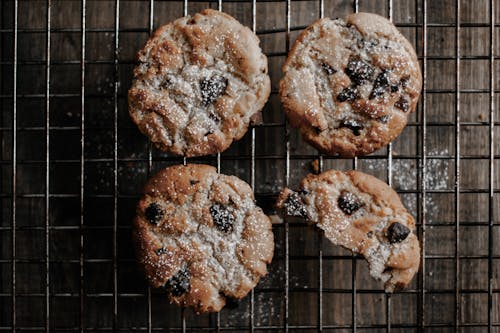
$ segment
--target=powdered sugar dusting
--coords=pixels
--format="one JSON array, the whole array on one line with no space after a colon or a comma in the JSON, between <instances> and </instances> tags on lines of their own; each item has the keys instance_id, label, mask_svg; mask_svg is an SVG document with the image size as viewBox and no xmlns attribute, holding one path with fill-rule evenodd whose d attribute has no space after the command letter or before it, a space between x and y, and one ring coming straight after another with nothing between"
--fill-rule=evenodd
<instances>
[{"instance_id":1,"label":"powdered sugar dusting","mask_svg":"<svg viewBox=\"0 0 500 333\"><path fill-rule=\"evenodd\" d=\"M414 220L399 203L391 198L391 190L359 173L348 175L339 171L331 170L316 176L309 175L302 183L303 187L298 193L286 189L281 193L278 205L284 209L289 202L289 198L294 195L300 197L307 213L308 220L323 230L325 235L331 242L363 255L369 263L371 276L385 282L386 291L392 292L396 286L406 285L418 266L418 242L414 234L407 233L397 238L388 237L387 231L391 226L396 225L415 231ZM402 260L400 256L406 256L407 260ZM355 186L353 180L360 183ZM370 182L372 187L365 187Z\"/></svg>"},{"instance_id":2,"label":"powdered sugar dusting","mask_svg":"<svg viewBox=\"0 0 500 333\"><path fill-rule=\"evenodd\" d=\"M177 302L185 302L201 312L207 309L219 310L223 302L223 295L240 298L253 288L265 271L256 269L261 261L268 262L272 256L272 235L269 221L255 205L249 185L234 177L217 174L214 169L205 174L205 179L190 179L189 183L196 188L194 193L183 196L184 191L192 191L183 187L174 189L166 188L158 173L150 182L149 188L155 189L144 197L139 207L150 207L156 205L155 221L149 221L147 216L141 217L146 225L148 238L140 237L140 242L144 255L140 259L143 264L152 268L150 279L161 286L184 268L192 278L203 282L206 289L200 296L194 288L188 292L173 299ZM189 171L196 168L193 164L186 167L175 166L180 172L169 177L178 177L179 182L190 176ZM180 202L172 201L168 196L179 190ZM270 243L268 248L262 247L259 239L255 240L253 235L257 235L266 242ZM167 184L180 184L175 181Z\"/></svg>"},{"instance_id":3,"label":"powdered sugar dusting","mask_svg":"<svg viewBox=\"0 0 500 333\"><path fill-rule=\"evenodd\" d=\"M425 185L427 190L429 191L450 189L452 185L449 178L450 170L449 150L445 149L440 150L436 149L428 152L426 162ZM418 183L418 169L423 167L418 165L414 160L406 159L394 159L392 163L392 169L393 185L396 190L415 190L421 186ZM439 213L439 207L434 201L432 194L426 194L425 201L426 217L429 222L435 221ZM417 195L402 195L402 200L413 215L417 215ZM382 170L386 167L386 160L367 160L363 162L368 170L372 171L372 173Z\"/></svg>"},{"instance_id":4,"label":"powdered sugar dusting","mask_svg":"<svg viewBox=\"0 0 500 333\"><path fill-rule=\"evenodd\" d=\"M240 137L246 130L253 115L261 110L268 97L270 88L270 80L267 74L267 60L259 48L258 40L250 30L228 15L212 10L207 10L193 16L184 17L158 29L138 55L139 63L134 71L134 80L129 93L130 112L132 117L142 131L161 149L188 156L204 155L225 150L233 140Z\"/></svg>"},{"instance_id":5,"label":"powdered sugar dusting","mask_svg":"<svg viewBox=\"0 0 500 333\"><path fill-rule=\"evenodd\" d=\"M372 14L355 14L348 17L347 22L340 20L320 19L310 26L301 34L292 48L284 67L285 76L280 83L283 104L292 125L300 128L304 137L329 154L338 153L345 156L369 153L393 140L405 126L408 113L413 111L420 91L421 77L417 59L411 46L390 22L380 16ZM359 15L366 15L366 22L360 23Z\"/></svg>"}]
</instances>

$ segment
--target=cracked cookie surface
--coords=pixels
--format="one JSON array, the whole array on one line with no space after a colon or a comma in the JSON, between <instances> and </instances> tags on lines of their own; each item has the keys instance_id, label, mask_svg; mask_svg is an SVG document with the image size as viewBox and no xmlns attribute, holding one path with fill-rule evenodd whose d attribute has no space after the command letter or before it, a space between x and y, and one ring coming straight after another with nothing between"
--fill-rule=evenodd
<instances>
[{"instance_id":1,"label":"cracked cookie surface","mask_svg":"<svg viewBox=\"0 0 500 333\"><path fill-rule=\"evenodd\" d=\"M304 139L322 152L333 155L354 156L368 154L384 146L396 138L406 125L408 114L415 110L422 84L422 77L417 57L411 45L389 20L377 15L366 13L356 13L348 16L346 20L324 18L313 23L299 35L290 52L283 68L284 76L280 82L280 96L290 124L300 130Z\"/></svg>"},{"instance_id":2,"label":"cracked cookie surface","mask_svg":"<svg viewBox=\"0 0 500 333\"><path fill-rule=\"evenodd\" d=\"M420 261L420 246L417 238L414 219L406 210L396 192L385 183L372 176L356 171L343 172L334 170L330 170L318 175L311 174L302 180L299 191L295 192L287 188L282 191L278 199L277 206L284 209L285 215L304 217L311 223L323 230L326 237L333 243L363 255L368 262L371 276L385 282L385 290L389 292L406 287L418 269Z\"/></svg>"},{"instance_id":3,"label":"cracked cookie surface","mask_svg":"<svg viewBox=\"0 0 500 333\"><path fill-rule=\"evenodd\" d=\"M209 312L220 311L228 298L242 299L267 272L266 264L271 262L274 249L274 241L270 220L255 203L253 193L249 185L236 177L218 174L213 166L190 164L186 166L172 166L161 171L148 180L144 190L144 194L137 206L137 215L133 224L133 237L139 262L142 266L151 285L157 288L163 287L168 291L170 300L177 305L193 307L196 312Z\"/></svg>"},{"instance_id":4,"label":"cracked cookie surface","mask_svg":"<svg viewBox=\"0 0 500 333\"><path fill-rule=\"evenodd\" d=\"M268 75L267 59L260 49L258 37L249 29L227 14L217 11L208 9L193 16L182 17L158 29L137 54L138 64L134 70L133 82L128 94L130 116L140 129L159 149L179 155L191 157L221 152L228 148L233 141L241 138L246 132L250 123L258 118L262 109L270 94L270 80Z\"/></svg>"}]
</instances>

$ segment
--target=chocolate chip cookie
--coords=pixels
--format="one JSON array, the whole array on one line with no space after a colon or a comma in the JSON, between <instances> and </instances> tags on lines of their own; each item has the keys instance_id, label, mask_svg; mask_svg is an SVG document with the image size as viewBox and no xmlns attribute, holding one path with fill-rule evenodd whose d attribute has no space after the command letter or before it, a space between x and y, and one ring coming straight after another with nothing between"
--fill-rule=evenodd
<instances>
[{"instance_id":1,"label":"chocolate chip cookie","mask_svg":"<svg viewBox=\"0 0 500 333\"><path fill-rule=\"evenodd\" d=\"M233 141L241 138L246 132L250 123L259 117L262 109L270 94L270 81L267 71L267 59L260 49L258 37L249 29L227 14L217 11L208 9L193 16L182 17L158 29L138 53L138 64L134 70L133 82L128 94L130 116L140 129L159 149L186 157L205 155L225 151Z\"/></svg>"},{"instance_id":2,"label":"chocolate chip cookie","mask_svg":"<svg viewBox=\"0 0 500 333\"><path fill-rule=\"evenodd\" d=\"M213 166L189 164L185 166L174 166L164 169L148 180L144 190L144 195L137 205L137 215L133 224L133 237L139 261L142 266L151 285L168 290L170 301L178 305L193 307L196 312L212 312L221 310L226 302L226 297L239 299L245 296L267 272L266 264L270 263L273 255L274 241L270 220L255 203L252 190L249 185L236 177L218 174Z\"/></svg>"},{"instance_id":3,"label":"chocolate chip cookie","mask_svg":"<svg viewBox=\"0 0 500 333\"><path fill-rule=\"evenodd\" d=\"M277 206L284 209L286 215L303 217L320 228L331 242L363 255L368 262L371 275L385 283L385 291L390 292L405 287L418 270L420 259L420 249L418 240L415 234L415 223L413 218L406 210L396 192L385 183L372 176L356 171L343 172L334 170L330 170L318 175L311 174L302 180L299 191L295 192L287 188L282 191L277 202Z\"/></svg>"},{"instance_id":4,"label":"chocolate chip cookie","mask_svg":"<svg viewBox=\"0 0 500 333\"><path fill-rule=\"evenodd\" d=\"M407 122L408 113L415 111L422 84L421 72L417 57L411 45L389 20L377 15L366 13L356 13L348 16L346 20L325 18L316 21L299 35L290 52L283 68L284 76L280 82L280 96L288 119L291 125L299 129L304 139L319 150L327 154L350 157L370 153L394 140L401 133Z\"/></svg>"}]
</instances>

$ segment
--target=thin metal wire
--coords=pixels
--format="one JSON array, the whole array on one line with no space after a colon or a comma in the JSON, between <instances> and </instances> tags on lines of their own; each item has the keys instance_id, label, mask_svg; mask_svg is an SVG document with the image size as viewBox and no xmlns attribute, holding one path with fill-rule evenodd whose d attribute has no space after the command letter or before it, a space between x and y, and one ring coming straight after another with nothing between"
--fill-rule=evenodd
<instances>
[{"instance_id":1,"label":"thin metal wire","mask_svg":"<svg viewBox=\"0 0 500 333\"><path fill-rule=\"evenodd\" d=\"M216 315L216 331L219 332L220 332L221 325L220 324L221 320L220 316L220 312L217 312ZM217 172L220 173L221 171L221 154L219 151L217 154ZM218 11L222 11L222 0L218 0Z\"/></svg>"},{"instance_id":2,"label":"thin metal wire","mask_svg":"<svg viewBox=\"0 0 500 333\"><path fill-rule=\"evenodd\" d=\"M17 327L16 318L16 194L17 156L17 76L18 38L18 0L14 0L14 20L13 43L13 98L12 103L13 107L12 130L12 182L11 187L12 195L11 208L12 212L11 249L12 254L11 267L11 294L12 292L11 301L11 305L12 329L14 333Z\"/></svg>"},{"instance_id":3,"label":"thin metal wire","mask_svg":"<svg viewBox=\"0 0 500 333\"><path fill-rule=\"evenodd\" d=\"M425 237L426 225L426 194L427 188L426 184L427 168L427 149L426 145L427 127L427 72L427 0L423 0L422 4L423 18L422 31L423 29L422 51L423 55L422 72L423 87L422 92L422 116L421 121L422 125L421 130L421 140L420 144L421 152L421 162L419 176L420 174L420 183L421 191L419 197L419 201L420 207L419 212L421 224L421 231L420 235L421 245L421 260L419 280L421 289L420 302L420 311L419 322L420 330L425 331L425 301L426 279L425 255L426 241Z\"/></svg>"},{"instance_id":4,"label":"thin metal wire","mask_svg":"<svg viewBox=\"0 0 500 333\"><path fill-rule=\"evenodd\" d=\"M461 60L488 60L491 58L487 55L462 55L458 58ZM45 65L46 61L44 60L21 60L16 64L26 66L39 65ZM71 65L80 64L79 60L53 60L50 64L57 65ZM455 60L456 56L437 55L427 56L427 60ZM104 60L86 60L87 64L97 65L99 64L104 65L106 64L113 65L115 61L103 59ZM269 58L286 56L288 54L283 51L278 51L276 52L267 52L266 55ZM120 65L132 65L136 64L136 61L128 59L118 61ZM13 61L0 61L0 65L12 65ZM482 90L472 89L473 92L482 92L489 91L489 89L480 89ZM278 33L280 29L275 29L273 30L269 30L268 33ZM302 30L294 26L291 30L292 31ZM58 94L54 96L71 96L73 95L62 94ZM22 96L40 96L40 94L35 95L31 94L29 95L19 95ZM119 33L127 32L131 32L120 29ZM495 61L496 60L500 59L500 56L494 56ZM396 27L405 27L399 24L395 24ZM103 94L96 94L95 96L103 97ZM422 56L418 56L418 60L422 60ZM264 35L263 33L255 32L259 35ZM463 22L460 27L465 27ZM0 95L5 96L12 96L10 95ZM440 92L444 90L436 90ZM464 91L471 91L469 90L461 90ZM86 30L89 32L90 28ZM430 93L433 90L429 90ZM144 32L148 31L141 31Z\"/></svg>"},{"instance_id":5,"label":"thin metal wire","mask_svg":"<svg viewBox=\"0 0 500 333\"><path fill-rule=\"evenodd\" d=\"M460 42L460 21L461 9L460 0L455 0L456 10L455 47L455 54L456 58L455 63L456 76L455 83L455 162L455 277L455 311L454 315L455 319L455 328L458 328L460 321L460 295L459 291L460 287L460 258L459 260L460 240L459 236L460 228L460 150L460 120L461 116L460 111Z\"/></svg>"},{"instance_id":6,"label":"thin metal wire","mask_svg":"<svg viewBox=\"0 0 500 333\"><path fill-rule=\"evenodd\" d=\"M255 191L255 170L256 166L255 161L256 161L255 156L255 147L256 133L255 126L251 126L251 145L250 150L251 148L250 171L250 185L253 191ZM255 293L253 288L250 294L250 331L253 333L255 329L254 319L255 313ZM256 0L252 0L252 31L255 33L257 29L257 23L256 19L257 13L257 7Z\"/></svg>"},{"instance_id":7,"label":"thin metal wire","mask_svg":"<svg viewBox=\"0 0 500 333\"><path fill-rule=\"evenodd\" d=\"M148 283L147 288L147 323L148 333L151 333L153 327L152 320L152 306L151 287ZM149 35L151 36L153 32L154 24L154 0L150 0L149 13ZM148 150L147 173L149 178L152 167L152 146L150 141L148 145Z\"/></svg>"},{"instance_id":8,"label":"thin metal wire","mask_svg":"<svg viewBox=\"0 0 500 333\"><path fill-rule=\"evenodd\" d=\"M181 310L181 318L182 332L185 333L186 331L186 313L185 315L186 308L183 307Z\"/></svg>"},{"instance_id":9,"label":"thin metal wire","mask_svg":"<svg viewBox=\"0 0 500 333\"><path fill-rule=\"evenodd\" d=\"M321 332L323 331L323 236L317 233L316 236L318 239L318 268L319 272L318 283L318 331ZM322 173L324 164L323 157L318 150L318 169L319 173ZM324 19L324 0L319 0L319 17Z\"/></svg>"},{"instance_id":10,"label":"thin metal wire","mask_svg":"<svg viewBox=\"0 0 500 333\"><path fill-rule=\"evenodd\" d=\"M117 228L118 180L118 107L119 69L118 59L119 57L119 36L120 14L120 0L115 0L115 21L114 44L114 82L113 87L114 91L113 102L114 109L113 122L114 127L113 132L113 137L114 141L113 145L113 183L114 187L113 198L113 236L112 240L113 250L113 324L114 329L118 328L118 276L117 272L118 268L117 259Z\"/></svg>"},{"instance_id":11,"label":"thin metal wire","mask_svg":"<svg viewBox=\"0 0 500 333\"><path fill-rule=\"evenodd\" d=\"M50 200L49 196L50 188L50 113L50 84L51 40L51 35L50 31L51 25L51 0L47 0L46 27L47 25L46 48L46 91L45 106L46 110L45 129L46 146L45 167L45 262L45 267L46 271L45 280L45 328L46 332L49 332L50 326L50 246L50 233L49 229L50 221Z\"/></svg>"},{"instance_id":12,"label":"thin metal wire","mask_svg":"<svg viewBox=\"0 0 500 333\"><path fill-rule=\"evenodd\" d=\"M323 288L323 292L326 294L350 294L353 290L350 288ZM459 292L463 295L472 294L481 294L488 295L488 288L483 288L481 289L463 289ZM435 295L454 295L454 289L433 289L429 292ZM363 289L358 289L359 294L381 295L385 294L385 290ZM86 297L93 298L110 298L114 295L111 293L85 293ZM56 298L77 297L79 293L73 292L67 292L65 293L52 293L51 297ZM308 288L306 289L299 287L290 288L291 291L304 293L317 292L319 288ZM16 296L23 297L30 297L43 298L45 293L41 292L39 293L17 293ZM130 298L144 297L147 295L143 293L119 293L119 297ZM283 289L274 286L273 288L257 289L259 292L266 293L276 293ZM409 295L417 295L421 291L417 288L404 290L404 294ZM351 257L345 256L332 257L330 256L324 256L325 260L337 260L348 259ZM101 260L85 260L89 263L104 263L111 262L110 258ZM291 260L306 260L300 256L291 256ZM11 296L11 293L0 293L1 298ZM492 293L499 293L500 289L498 288L494 288ZM316 256L312 256L306 259L317 260ZM122 262L128 264L133 263L133 261L130 260ZM70 260L63 263L72 263L76 260ZM18 263L22 263L26 260L19 260ZM486 255L482 260L489 258ZM455 257L451 256L447 259L452 259ZM465 322L464 324L460 324L460 326L467 325ZM496 323L500 326L500 321ZM385 323L382 327L386 327Z\"/></svg>"},{"instance_id":13,"label":"thin metal wire","mask_svg":"<svg viewBox=\"0 0 500 333\"><path fill-rule=\"evenodd\" d=\"M393 144L391 141L388 146L387 167L387 180L388 184L392 187L392 172L393 166L392 162L393 162L392 156L393 152ZM385 296L386 298L386 333L390 333L391 329L391 294L387 292ZM388 0L388 17L391 22L393 21L393 0Z\"/></svg>"},{"instance_id":14,"label":"thin metal wire","mask_svg":"<svg viewBox=\"0 0 500 333\"><path fill-rule=\"evenodd\" d=\"M286 333L289 329L289 294L290 290L289 283L289 226L288 221L285 217L284 222L285 229L284 250L284 262L285 266L284 271L285 276L284 295L284 306L285 308L283 326ZM285 120L284 128L285 132L285 145L286 149L285 162L285 186L289 186L290 174L290 143L289 139L290 131L287 121ZM290 49L291 17L291 0L286 0L286 9L285 13L286 17L286 35L285 41L287 53Z\"/></svg>"},{"instance_id":15,"label":"thin metal wire","mask_svg":"<svg viewBox=\"0 0 500 333\"><path fill-rule=\"evenodd\" d=\"M356 280L357 270L356 268L357 264L357 257L353 252L351 262L351 271L352 279L351 277L352 289L352 293L351 298L352 306L351 310L352 324L353 333L357 333L357 284ZM354 0L353 4L353 8L355 13L359 12L359 0ZM358 158L354 156L353 161L353 168L355 171L358 167Z\"/></svg>"},{"instance_id":16,"label":"thin metal wire","mask_svg":"<svg viewBox=\"0 0 500 333\"><path fill-rule=\"evenodd\" d=\"M181 317L182 333L186 333L186 319L185 308L182 308L181 313ZM184 0L183 5L183 15L186 16L188 15L188 0ZM185 156L183 159L183 165L186 165L187 163L187 159Z\"/></svg>"},{"instance_id":17,"label":"thin metal wire","mask_svg":"<svg viewBox=\"0 0 500 333\"><path fill-rule=\"evenodd\" d=\"M472 328L488 328L487 324L475 323L469 323L465 324L461 324L459 328L467 328L467 331L471 331ZM296 330L300 330L309 332L314 330L317 327L313 325L290 325L290 329ZM374 324L372 325L359 325L359 329L380 331L385 326L381 324ZM348 325L325 325L324 329L345 331L350 328ZM414 332L418 327L414 325L404 324L395 324L394 327L400 331L404 331L404 329L412 329ZM442 323L437 323L435 324L429 324L427 327L436 329L433 331L444 331L439 329L449 328L449 325ZM221 331L228 331L232 332L237 331L244 331L247 326L234 326L232 327L225 327L221 328ZM280 326L260 326L260 328L265 331L276 331L280 332L283 328ZM180 329L168 327L155 327L153 331L158 331L179 332ZM95 331L99 332L106 331L115 331L112 327L101 327L97 328L89 328L85 331ZM36 326L22 327L22 331L38 331L43 330L43 327ZM197 327L190 330L194 332L208 332L214 329L207 327ZM78 328L56 328L52 330L65 332L76 329ZM133 327L134 331L146 331L148 327L135 326L137 327ZM116 331L130 332L130 328L119 328ZM0 327L0 331L10 331L10 327ZM500 324L493 324L493 327L500 327Z\"/></svg>"},{"instance_id":18,"label":"thin metal wire","mask_svg":"<svg viewBox=\"0 0 500 333\"><path fill-rule=\"evenodd\" d=\"M323 260L340 260L351 259L352 255L324 255ZM488 260L490 256L486 255L461 255L459 259L482 260ZM289 259L298 260L317 260L317 255L291 255ZM85 263L112 263L112 258L93 258L84 260ZM17 259L17 263L33 263L42 264L46 261L43 259L37 259L30 258L26 259ZM426 258L431 259L455 259L454 253L449 255L427 255ZM50 263L78 263L79 259L51 259ZM454 294L454 287L449 287L451 288L432 289L432 293L443 293ZM117 260L120 263L135 263L134 258ZM302 228L304 224L296 223L290 223L290 228ZM367 289L367 293L384 293L384 290L377 290ZM277 291L281 289L267 288L259 288L256 290L267 291ZM487 293L487 289L476 288L471 290ZM44 295L44 293L26 293L22 295ZM9 263L10 259L0 259L0 263ZM343 289L332 289L322 288L326 292L330 290L336 291L343 290ZM492 259L500 259L500 255L492 255ZM316 290L319 288L308 288L302 290L305 291ZM467 290L461 289L459 293L467 293ZM356 259L363 259L363 257L357 254ZM410 288L403 291L406 292L413 292ZM476 225L470 222L469 226L474 226ZM488 228L488 222L483 225ZM86 293L86 295L92 295L92 293ZM62 230L73 230L71 229L59 229ZM344 289L349 291L350 294L351 289ZM362 292L362 288L357 291ZM114 294L110 293L108 294L111 296ZM296 287L293 291L297 291ZM8 295L12 295L9 292ZM18 292L16 295L20 295ZM119 295L123 295L120 292Z\"/></svg>"},{"instance_id":19,"label":"thin metal wire","mask_svg":"<svg viewBox=\"0 0 500 333\"><path fill-rule=\"evenodd\" d=\"M490 0L490 41L489 82L490 86L489 103L490 112L489 113L489 134L490 138L489 147L490 151L489 166L489 196L488 229L488 332L492 332L493 310L493 256L493 229L495 216L494 213L494 193L495 171L494 166L495 162L495 158L494 154L495 150L495 139L494 135L495 127L494 123L495 107L495 95L494 91L495 79L495 65L494 61L495 41L495 0Z\"/></svg>"},{"instance_id":20,"label":"thin metal wire","mask_svg":"<svg viewBox=\"0 0 500 333\"><path fill-rule=\"evenodd\" d=\"M86 0L82 0L82 5L81 12L82 10L81 23L81 93L81 139L80 184L80 256L79 260L80 268L80 332L83 333L84 329L85 315L85 300L84 285L85 281L84 276L84 211L84 189L85 155L85 61L86 27Z\"/></svg>"}]
</instances>

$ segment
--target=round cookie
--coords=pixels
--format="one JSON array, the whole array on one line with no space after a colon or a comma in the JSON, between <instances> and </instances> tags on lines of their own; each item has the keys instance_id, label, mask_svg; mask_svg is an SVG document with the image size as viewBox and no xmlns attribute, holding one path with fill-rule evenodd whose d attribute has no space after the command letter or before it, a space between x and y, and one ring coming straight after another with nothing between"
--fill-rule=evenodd
<instances>
[{"instance_id":1,"label":"round cookie","mask_svg":"<svg viewBox=\"0 0 500 333\"><path fill-rule=\"evenodd\" d=\"M286 215L303 217L320 228L331 242L363 255L369 264L371 276L385 282L385 291L390 292L405 287L411 280L418 269L420 261L420 248L418 240L415 234L415 223L413 218L406 210L396 192L385 183L372 176L356 171L343 172L334 170L330 170L318 175L311 174L302 180L299 191L295 192L287 188L282 191L278 200L277 206L284 209Z\"/></svg>"},{"instance_id":2,"label":"round cookie","mask_svg":"<svg viewBox=\"0 0 500 333\"><path fill-rule=\"evenodd\" d=\"M169 293L170 301L178 305L193 307L196 312L209 312L220 311L226 302L226 297L239 299L245 296L267 272L266 264L271 262L274 248L274 240L270 220L255 203L252 190L249 185L236 177L218 174L214 167L197 164L174 166L164 169L149 179L144 189L144 195L138 203L136 217L133 224L133 237L139 261L143 268L149 281L153 287L164 287Z\"/></svg>"},{"instance_id":3,"label":"round cookie","mask_svg":"<svg viewBox=\"0 0 500 333\"><path fill-rule=\"evenodd\" d=\"M328 18L317 20L300 34L294 44L283 67L284 76L280 82L280 96L288 119L291 125L299 129L304 139L319 150L327 154L349 157L366 154L386 145L398 136L406 125L408 114L415 110L422 84L422 77L417 57L411 45L389 20L377 15L366 13L356 13L348 16L346 21L339 19L332 20Z\"/></svg>"},{"instance_id":4,"label":"round cookie","mask_svg":"<svg viewBox=\"0 0 500 333\"><path fill-rule=\"evenodd\" d=\"M128 94L130 116L144 134L161 150L188 157L205 155L225 151L233 141L241 138L246 132L250 123L259 118L262 109L270 94L270 80L267 74L267 59L260 49L258 37L249 29L227 14L213 10L207 9L200 13L180 18L159 28L137 54L138 64L134 70L133 82Z\"/></svg>"}]
</instances>

